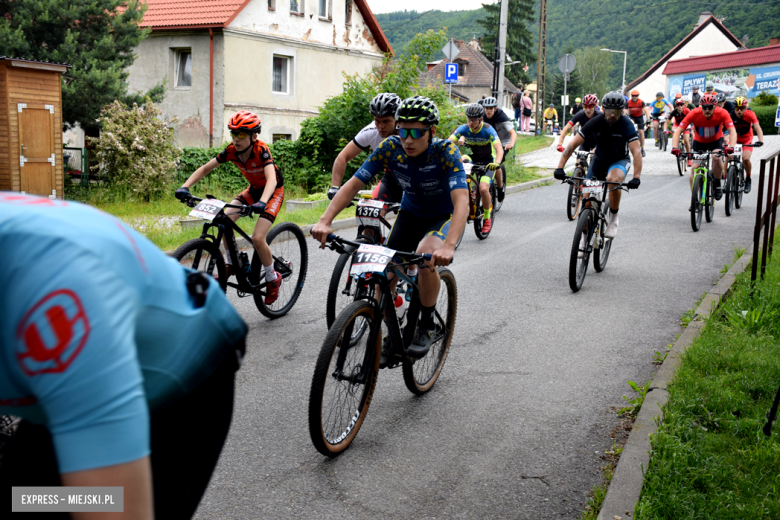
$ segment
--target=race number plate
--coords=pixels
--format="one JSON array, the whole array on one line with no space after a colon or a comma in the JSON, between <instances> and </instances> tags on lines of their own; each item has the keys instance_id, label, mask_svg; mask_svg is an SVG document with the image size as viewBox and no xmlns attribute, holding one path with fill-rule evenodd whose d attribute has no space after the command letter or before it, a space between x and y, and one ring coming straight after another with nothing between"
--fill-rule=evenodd
<instances>
[{"instance_id":1,"label":"race number plate","mask_svg":"<svg viewBox=\"0 0 780 520\"><path fill-rule=\"evenodd\" d=\"M602 185L600 181L596 180L588 179L583 182L582 189L583 193L599 193L602 189Z\"/></svg>"},{"instance_id":2,"label":"race number plate","mask_svg":"<svg viewBox=\"0 0 780 520\"><path fill-rule=\"evenodd\" d=\"M385 216L387 209L386 203L382 201L372 200L362 200L358 202L358 206L356 210L356 215L362 225L378 226L381 223L380 218Z\"/></svg>"},{"instance_id":3,"label":"race number plate","mask_svg":"<svg viewBox=\"0 0 780 520\"><path fill-rule=\"evenodd\" d=\"M735 144L734 149L733 156L741 156L742 154L742 145L740 144Z\"/></svg>"},{"instance_id":4,"label":"race number plate","mask_svg":"<svg viewBox=\"0 0 780 520\"><path fill-rule=\"evenodd\" d=\"M359 247L353 258L353 262L350 271L350 275L357 275L370 272L382 273L395 255L395 251L381 246L365 244Z\"/></svg>"},{"instance_id":5,"label":"race number plate","mask_svg":"<svg viewBox=\"0 0 780 520\"><path fill-rule=\"evenodd\" d=\"M202 201L191 211L189 215L196 218L200 218L209 221L213 220L226 204L227 203L216 199L207 199Z\"/></svg>"}]
</instances>

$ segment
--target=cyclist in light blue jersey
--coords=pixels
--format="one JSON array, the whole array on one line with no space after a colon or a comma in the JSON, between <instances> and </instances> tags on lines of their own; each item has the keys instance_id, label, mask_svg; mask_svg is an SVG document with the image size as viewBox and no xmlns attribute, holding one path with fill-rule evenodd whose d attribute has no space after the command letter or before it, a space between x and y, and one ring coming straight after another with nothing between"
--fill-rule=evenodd
<instances>
[{"instance_id":1,"label":"cyclist in light blue jersey","mask_svg":"<svg viewBox=\"0 0 780 520\"><path fill-rule=\"evenodd\" d=\"M125 519L191 518L205 490L227 434L232 414L234 375L243 352L247 327L214 280L185 269L139 234L112 217L86 205L0 191L0 248L7 257L0 276L0 403L0 413L24 418L6 448L0 469L0 517L10 511L10 486L123 486Z\"/></svg>"},{"instance_id":2,"label":"cyclist in light blue jersey","mask_svg":"<svg viewBox=\"0 0 780 520\"><path fill-rule=\"evenodd\" d=\"M665 107L669 107L669 112L675 110L670 101L664 98L663 92L658 92L656 95L656 99L648 105L652 108L653 130L653 135L657 146L659 139L659 118L664 112Z\"/></svg>"}]
</instances>

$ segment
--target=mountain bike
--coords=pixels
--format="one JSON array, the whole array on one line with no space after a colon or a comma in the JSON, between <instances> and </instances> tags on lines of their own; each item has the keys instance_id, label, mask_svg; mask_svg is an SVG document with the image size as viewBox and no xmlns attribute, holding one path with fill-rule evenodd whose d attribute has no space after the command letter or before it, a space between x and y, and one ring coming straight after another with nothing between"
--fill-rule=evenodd
<instances>
[{"instance_id":1,"label":"mountain bike","mask_svg":"<svg viewBox=\"0 0 780 520\"><path fill-rule=\"evenodd\" d=\"M726 216L730 216L734 208L741 209L745 178L744 167L742 160L742 144L735 144L733 154L731 154L726 172L726 181L724 185L725 207L725 212Z\"/></svg>"},{"instance_id":2,"label":"mountain bike","mask_svg":"<svg viewBox=\"0 0 780 520\"><path fill-rule=\"evenodd\" d=\"M181 264L216 278L224 291L229 287L236 289L238 296L243 298L252 295L257 309L265 316L272 319L283 316L294 306L302 291L307 271L308 253L304 235L300 227L291 222L284 222L274 226L265 238L272 251L274 269L282 276L278 299L270 305L265 305L266 288L268 284L265 280L263 266L250 238L240 227L224 213L225 208L239 209L240 216L252 216L251 206L230 204L206 194L206 199L191 197L182 202L195 209L189 215L206 220L199 238L185 242L172 254ZM228 281L225 260L220 248L223 238L227 238L227 252L235 269L236 283ZM235 231L247 240L254 253L250 262L247 252L240 251L236 242Z\"/></svg>"},{"instance_id":3,"label":"mountain bike","mask_svg":"<svg viewBox=\"0 0 780 520\"><path fill-rule=\"evenodd\" d=\"M628 191L628 183L617 183L592 179L585 179L581 185L585 204L590 203L590 207L584 207L581 211L576 227L571 249L569 271L569 284L572 291L576 292L580 290L585 278L591 253L594 255L594 267L597 272L601 272L605 269L611 250L613 239L608 239L604 237L607 227L607 216L609 209L609 192L619 189ZM572 177L567 177L563 182L571 183L575 182Z\"/></svg>"},{"instance_id":4,"label":"mountain bike","mask_svg":"<svg viewBox=\"0 0 780 520\"><path fill-rule=\"evenodd\" d=\"M666 127L667 117L665 113L659 116L658 121L659 135L657 144L658 148L662 151L666 151L668 143L669 137L669 131Z\"/></svg>"},{"instance_id":5,"label":"mountain bike","mask_svg":"<svg viewBox=\"0 0 780 520\"><path fill-rule=\"evenodd\" d=\"M422 358L414 359L406 355L406 350L413 340L421 307L418 287L415 280L407 275L404 266L417 266L420 270L432 256L396 251L380 246L349 241L335 235L329 235L329 247L342 254L351 254L354 258L350 271L360 284L372 287L362 292L365 296L352 302L340 314L326 336L319 353L311 383L308 415L310 437L316 449L324 455L334 457L348 448L365 420L377 381L382 341L382 323L386 324L390 346L396 361L387 368L402 367L405 386L416 395L422 395L430 390L438 378L450 349L457 311L457 290L454 276L448 268L438 267L441 282L434 318L437 335L427 354ZM408 283L410 302L405 326L401 326L396 310L389 273ZM362 329L356 336L354 329Z\"/></svg>"},{"instance_id":6,"label":"mountain bike","mask_svg":"<svg viewBox=\"0 0 780 520\"><path fill-rule=\"evenodd\" d=\"M573 182L569 184L567 203L567 216L570 221L576 218L580 209L582 197L581 186L581 182L586 176L589 166L588 161L593 152L579 151L575 151L576 157L576 164L572 176Z\"/></svg>"},{"instance_id":7,"label":"mountain bike","mask_svg":"<svg viewBox=\"0 0 780 520\"><path fill-rule=\"evenodd\" d=\"M714 178L712 172L709 167L710 161L710 156L715 155L718 159L724 155L722 151L715 154L710 151L701 151L697 152L681 152L681 156L683 155L697 161L701 161L699 166L693 169L694 180L693 180L690 211L691 225L694 232L700 229L702 213L705 215L706 222L711 223L713 218L715 201L713 191Z\"/></svg>"},{"instance_id":8,"label":"mountain bike","mask_svg":"<svg viewBox=\"0 0 780 520\"><path fill-rule=\"evenodd\" d=\"M491 231L483 234L482 229L484 222L484 209L482 206L482 198L479 189L479 179L487 170L486 165L481 165L470 163L464 163L464 169L467 176L467 181L470 199L469 204L469 216L466 222L473 222L475 233L478 239L483 240L487 238ZM495 180L491 179L489 190L492 206L495 211L497 204L497 197ZM493 220L493 225L491 229L495 227L495 220L496 212L492 211L491 217Z\"/></svg>"}]
</instances>

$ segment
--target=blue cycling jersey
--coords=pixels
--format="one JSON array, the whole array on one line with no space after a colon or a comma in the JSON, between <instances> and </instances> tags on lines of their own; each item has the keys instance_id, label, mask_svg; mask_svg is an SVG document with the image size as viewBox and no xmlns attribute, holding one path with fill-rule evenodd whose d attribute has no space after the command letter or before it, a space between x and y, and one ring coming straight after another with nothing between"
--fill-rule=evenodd
<instances>
[{"instance_id":1,"label":"blue cycling jersey","mask_svg":"<svg viewBox=\"0 0 780 520\"><path fill-rule=\"evenodd\" d=\"M374 176L385 170L390 170L402 188L404 193L401 203L401 209L422 217L429 217L452 213L454 209L450 193L454 190L467 188L466 176L457 146L448 140L432 139L427 151L417 157L411 157L406 154L397 136L391 136L383 141L364 163L354 176L367 185Z\"/></svg>"},{"instance_id":2,"label":"blue cycling jersey","mask_svg":"<svg viewBox=\"0 0 780 520\"><path fill-rule=\"evenodd\" d=\"M657 99L648 104L652 107L652 114L658 114L664 111L664 107L671 104L669 101L664 98L660 100Z\"/></svg>"},{"instance_id":3,"label":"blue cycling jersey","mask_svg":"<svg viewBox=\"0 0 780 520\"><path fill-rule=\"evenodd\" d=\"M246 325L212 279L205 304L197 309L186 287L186 270L139 234L112 217L86 205L0 191L0 248L7 259L0 273L0 392L0 414L17 415L48 428L52 436L61 473L130 462L149 454L149 410L154 410L189 392L212 373L216 365L247 332Z\"/></svg>"},{"instance_id":4,"label":"blue cycling jersey","mask_svg":"<svg viewBox=\"0 0 780 520\"><path fill-rule=\"evenodd\" d=\"M462 136L465 141L465 145L471 148L472 152L472 159L475 163L486 162L493 162L496 156L496 151L493 144L500 141L498 135L494 128L483 122L477 132L473 132L467 124L462 125L455 130L450 138L451 140L456 141Z\"/></svg>"}]
</instances>

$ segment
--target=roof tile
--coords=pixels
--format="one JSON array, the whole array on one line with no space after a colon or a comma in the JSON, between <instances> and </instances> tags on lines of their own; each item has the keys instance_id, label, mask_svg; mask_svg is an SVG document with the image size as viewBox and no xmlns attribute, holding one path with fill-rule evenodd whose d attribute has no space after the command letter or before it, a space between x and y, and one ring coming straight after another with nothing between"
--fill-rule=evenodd
<instances>
[{"instance_id":1,"label":"roof tile","mask_svg":"<svg viewBox=\"0 0 780 520\"><path fill-rule=\"evenodd\" d=\"M144 27L153 27L194 26L201 25L205 26L222 25L229 21L239 8L246 3L245 0L145 0L148 8L140 25Z\"/></svg>"},{"instance_id":2,"label":"roof tile","mask_svg":"<svg viewBox=\"0 0 780 520\"><path fill-rule=\"evenodd\" d=\"M663 72L664 75L670 75L710 70L740 68L749 66L780 62L780 44L770 46L710 55L668 61Z\"/></svg>"}]
</instances>

